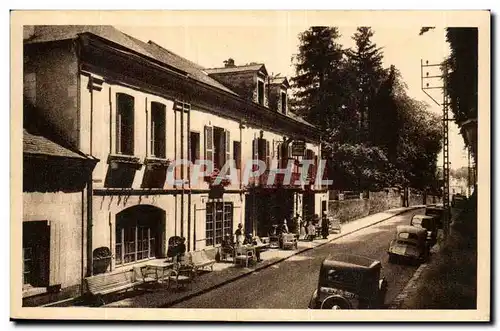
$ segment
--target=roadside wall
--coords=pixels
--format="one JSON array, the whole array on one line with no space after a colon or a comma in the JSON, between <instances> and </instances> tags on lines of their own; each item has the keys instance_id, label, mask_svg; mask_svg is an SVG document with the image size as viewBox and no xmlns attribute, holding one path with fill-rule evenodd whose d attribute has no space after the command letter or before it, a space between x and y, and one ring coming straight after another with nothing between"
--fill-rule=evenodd
<instances>
[{"instance_id":1,"label":"roadside wall","mask_svg":"<svg viewBox=\"0 0 500 331\"><path fill-rule=\"evenodd\" d=\"M389 209L402 207L402 199L399 191L393 189L376 192L370 192L368 197L363 199L333 200L329 200L328 207L328 213L329 217L338 218L343 223L349 222L353 220ZM420 194L410 194L409 201L409 206L419 205L423 204L423 196ZM440 202L438 201L440 200L428 194L427 199L428 204Z\"/></svg>"}]
</instances>

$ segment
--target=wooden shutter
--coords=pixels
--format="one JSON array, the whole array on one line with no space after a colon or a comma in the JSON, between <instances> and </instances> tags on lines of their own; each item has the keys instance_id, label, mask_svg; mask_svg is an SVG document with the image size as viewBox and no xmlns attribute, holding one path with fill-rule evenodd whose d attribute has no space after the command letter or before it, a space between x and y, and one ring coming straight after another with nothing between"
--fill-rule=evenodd
<instances>
[{"instance_id":1,"label":"wooden shutter","mask_svg":"<svg viewBox=\"0 0 500 331\"><path fill-rule=\"evenodd\" d=\"M266 158L265 159L267 169L269 169L271 163L270 142L267 140L265 140L265 154Z\"/></svg>"},{"instance_id":2,"label":"wooden shutter","mask_svg":"<svg viewBox=\"0 0 500 331\"><path fill-rule=\"evenodd\" d=\"M259 139L255 137L252 143L252 156L253 160L252 161L258 160L259 159L258 150L258 145ZM254 171L257 169L257 165L253 164L252 167L252 171Z\"/></svg>"},{"instance_id":3,"label":"wooden shutter","mask_svg":"<svg viewBox=\"0 0 500 331\"><path fill-rule=\"evenodd\" d=\"M50 272L49 281L49 286L53 286L61 284L61 276L62 268L60 258L62 253L61 246L61 241L60 224L57 222L48 222L48 225L50 233L50 257L49 268Z\"/></svg>"},{"instance_id":4,"label":"wooden shutter","mask_svg":"<svg viewBox=\"0 0 500 331\"><path fill-rule=\"evenodd\" d=\"M206 161L210 161L213 163L214 159L213 148L213 127L209 126L205 126L204 131L204 144L205 148L204 153L204 158ZM213 171L213 167L212 165L212 169Z\"/></svg>"},{"instance_id":5,"label":"wooden shutter","mask_svg":"<svg viewBox=\"0 0 500 331\"><path fill-rule=\"evenodd\" d=\"M225 159L224 164L226 164L230 159L231 161L231 157L230 150L231 152L230 145L231 147L230 133L228 130L225 130ZM229 170L227 173L229 176L230 172L230 167Z\"/></svg>"}]
</instances>

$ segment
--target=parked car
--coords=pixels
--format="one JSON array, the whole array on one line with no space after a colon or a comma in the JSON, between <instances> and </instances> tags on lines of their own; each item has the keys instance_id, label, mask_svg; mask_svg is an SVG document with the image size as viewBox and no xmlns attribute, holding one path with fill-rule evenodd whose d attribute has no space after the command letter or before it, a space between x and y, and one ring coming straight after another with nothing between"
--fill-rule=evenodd
<instances>
[{"instance_id":1,"label":"parked car","mask_svg":"<svg viewBox=\"0 0 500 331\"><path fill-rule=\"evenodd\" d=\"M453 207L458 207L458 208L462 207L463 203L467 200L466 196L465 196L461 194L455 194L452 196L451 205Z\"/></svg>"},{"instance_id":2,"label":"parked car","mask_svg":"<svg viewBox=\"0 0 500 331\"><path fill-rule=\"evenodd\" d=\"M425 213L426 214L424 215L433 216L437 219L437 224L439 229L443 229L443 220L444 208L442 204L437 204L433 205L430 205L426 206Z\"/></svg>"},{"instance_id":3,"label":"parked car","mask_svg":"<svg viewBox=\"0 0 500 331\"><path fill-rule=\"evenodd\" d=\"M427 261L429 254L429 247L426 242L427 232L425 229L407 225L400 225L396 227L395 239L391 240L388 251L390 263L394 263L398 259L405 259L413 261L422 262Z\"/></svg>"},{"instance_id":4,"label":"parked car","mask_svg":"<svg viewBox=\"0 0 500 331\"><path fill-rule=\"evenodd\" d=\"M387 282L384 278L380 278L382 266L380 261L357 255L344 254L329 257L324 260L321 265L317 287L314 291L310 300L308 309L378 309L383 307L387 290Z\"/></svg>"},{"instance_id":5,"label":"parked car","mask_svg":"<svg viewBox=\"0 0 500 331\"><path fill-rule=\"evenodd\" d=\"M427 215L420 215L418 214L413 216L410 222L410 225L413 226L425 229L427 231L427 235L426 239L429 246L431 247L435 245L437 241L438 221L436 217Z\"/></svg>"}]
</instances>

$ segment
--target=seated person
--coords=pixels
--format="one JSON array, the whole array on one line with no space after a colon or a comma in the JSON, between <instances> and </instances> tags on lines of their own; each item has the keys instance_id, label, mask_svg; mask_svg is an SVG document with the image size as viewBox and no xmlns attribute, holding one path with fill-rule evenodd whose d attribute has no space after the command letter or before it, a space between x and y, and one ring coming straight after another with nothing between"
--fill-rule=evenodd
<instances>
[{"instance_id":1,"label":"seated person","mask_svg":"<svg viewBox=\"0 0 500 331\"><path fill-rule=\"evenodd\" d=\"M246 239L245 237L244 245L249 245L256 246L257 244L256 240L255 239L251 234L247 234ZM260 254L260 249L256 247L255 250L256 257L257 261L261 261Z\"/></svg>"},{"instance_id":2,"label":"seated person","mask_svg":"<svg viewBox=\"0 0 500 331\"><path fill-rule=\"evenodd\" d=\"M244 242L243 240L243 245L255 245L252 235L249 232L245 237Z\"/></svg>"},{"instance_id":3,"label":"seated person","mask_svg":"<svg viewBox=\"0 0 500 331\"><path fill-rule=\"evenodd\" d=\"M222 248L225 249L233 249L234 247L234 243L231 236L232 235L226 234L221 243Z\"/></svg>"}]
</instances>

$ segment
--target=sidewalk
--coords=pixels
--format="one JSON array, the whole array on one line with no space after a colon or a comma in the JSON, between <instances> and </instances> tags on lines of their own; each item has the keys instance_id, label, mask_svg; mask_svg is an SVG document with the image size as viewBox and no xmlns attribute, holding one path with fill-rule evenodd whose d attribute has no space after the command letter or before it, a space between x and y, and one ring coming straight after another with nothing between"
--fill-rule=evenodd
<instances>
[{"instance_id":1,"label":"sidewalk","mask_svg":"<svg viewBox=\"0 0 500 331\"><path fill-rule=\"evenodd\" d=\"M332 234L326 239L319 239L312 242L299 241L297 250L286 250L270 249L261 253L262 262L251 268L236 267L231 263L216 263L212 272L204 273L197 277L193 283L187 290L181 291L162 289L161 288L154 292L150 292L113 302L106 305L103 307L148 308L168 307L193 297L207 292L231 282L251 274L256 271L266 268L285 260L293 256L325 244L329 242L364 228L371 226L408 211L424 207L425 206L411 206L413 207L391 209L384 212L378 213L347 223L343 225L341 234Z\"/></svg>"}]
</instances>

